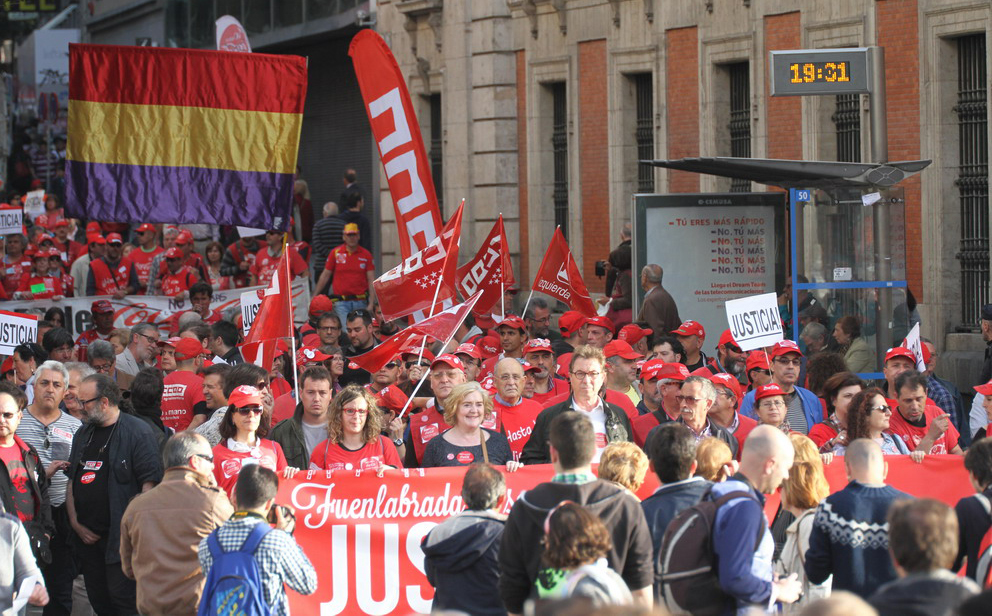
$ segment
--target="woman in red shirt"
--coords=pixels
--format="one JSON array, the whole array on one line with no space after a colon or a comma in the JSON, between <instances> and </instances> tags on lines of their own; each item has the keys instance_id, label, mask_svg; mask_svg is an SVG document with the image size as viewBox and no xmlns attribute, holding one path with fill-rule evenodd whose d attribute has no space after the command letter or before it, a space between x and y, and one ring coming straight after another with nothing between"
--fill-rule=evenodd
<instances>
[{"instance_id":1,"label":"woman in red shirt","mask_svg":"<svg viewBox=\"0 0 992 616\"><path fill-rule=\"evenodd\" d=\"M834 451L836 447L845 447L848 443L847 427L848 423L848 408L854 397L864 389L864 383L856 374L849 372L842 372L834 375L825 382L823 388L823 395L829 415L826 420L812 427L808 435L820 449L821 453L829 453Z\"/></svg>"},{"instance_id":2,"label":"woman in red shirt","mask_svg":"<svg viewBox=\"0 0 992 616\"><path fill-rule=\"evenodd\" d=\"M263 412L262 393L253 386L243 385L234 389L229 397L229 406L219 426L221 442L213 448L215 478L219 487L231 495L241 469L247 464L259 464L277 472L282 472L284 477L292 477L299 469L288 466L281 446L277 443L264 438L269 432L269 420Z\"/></svg>"},{"instance_id":3,"label":"woman in red shirt","mask_svg":"<svg viewBox=\"0 0 992 616\"><path fill-rule=\"evenodd\" d=\"M395 444L381 434L383 418L371 393L356 385L350 385L334 397L328 409L328 439L318 444L310 456L310 468L316 470L375 471L379 477L387 469L403 468Z\"/></svg>"}]
</instances>

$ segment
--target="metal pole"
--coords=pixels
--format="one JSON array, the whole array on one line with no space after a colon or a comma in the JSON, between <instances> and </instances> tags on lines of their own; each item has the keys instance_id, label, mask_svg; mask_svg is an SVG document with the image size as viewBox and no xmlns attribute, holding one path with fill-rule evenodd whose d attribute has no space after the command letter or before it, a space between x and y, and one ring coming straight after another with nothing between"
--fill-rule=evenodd
<instances>
[{"instance_id":1,"label":"metal pole","mask_svg":"<svg viewBox=\"0 0 992 616\"><path fill-rule=\"evenodd\" d=\"M870 112L871 158L874 163L888 163L886 95L884 48L875 46L869 48L870 86ZM875 247L876 281L891 281L891 260L889 204L884 198L873 204L873 231ZM893 301L891 288L878 288L878 310L876 322L876 348L878 357L882 359L886 350L897 342L892 340Z\"/></svg>"}]
</instances>

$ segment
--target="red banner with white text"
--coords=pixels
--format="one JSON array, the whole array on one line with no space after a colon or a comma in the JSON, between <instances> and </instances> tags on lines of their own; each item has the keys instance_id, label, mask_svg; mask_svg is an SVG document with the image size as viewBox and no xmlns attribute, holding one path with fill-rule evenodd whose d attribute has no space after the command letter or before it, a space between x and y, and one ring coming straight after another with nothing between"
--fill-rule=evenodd
<instances>
[{"instance_id":1,"label":"red banner with white text","mask_svg":"<svg viewBox=\"0 0 992 616\"><path fill-rule=\"evenodd\" d=\"M373 134L376 141L394 205L402 258L406 259L429 244L441 231L442 223L429 163L412 102L402 74L392 53L382 37L371 29L361 31L353 37L349 49Z\"/></svg>"},{"instance_id":2,"label":"red banner with white text","mask_svg":"<svg viewBox=\"0 0 992 616\"><path fill-rule=\"evenodd\" d=\"M381 480L369 473L335 472L329 479L324 471L301 472L292 480L281 480L278 502L296 508L297 527L295 536L319 573L317 593L304 597L288 591L293 614L429 614L433 592L425 577L420 541L434 526L463 509L460 493L464 468L389 470ZM973 493L961 456L928 456L921 465L914 463L906 456L888 456L888 484L916 496L937 498L952 506L961 498ZM502 513L506 513L523 492L553 476L551 465L538 465L507 475L508 500ZM825 469L832 491L840 490L847 484L842 457L838 458ZM651 473L637 495L646 499L658 486L657 479ZM768 498L766 509L770 519L775 514L778 498Z\"/></svg>"}]
</instances>

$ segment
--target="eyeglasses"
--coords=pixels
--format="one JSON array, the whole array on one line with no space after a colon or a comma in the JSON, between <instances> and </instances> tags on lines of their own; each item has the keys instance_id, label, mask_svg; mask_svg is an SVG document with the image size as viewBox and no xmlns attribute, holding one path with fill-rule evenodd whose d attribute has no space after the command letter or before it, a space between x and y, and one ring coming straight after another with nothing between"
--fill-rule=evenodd
<instances>
[{"instance_id":1,"label":"eyeglasses","mask_svg":"<svg viewBox=\"0 0 992 616\"><path fill-rule=\"evenodd\" d=\"M872 412L879 411L885 414L892 414L892 408L887 405L880 405L882 406L871 407L869 410Z\"/></svg>"},{"instance_id":2,"label":"eyeglasses","mask_svg":"<svg viewBox=\"0 0 992 616\"><path fill-rule=\"evenodd\" d=\"M676 395L675 400L679 403L685 403L690 405L694 405L703 399L699 398L691 397L690 396Z\"/></svg>"},{"instance_id":3,"label":"eyeglasses","mask_svg":"<svg viewBox=\"0 0 992 616\"><path fill-rule=\"evenodd\" d=\"M94 363L90 366L96 371L105 374L111 372L114 366L114 362L98 365Z\"/></svg>"},{"instance_id":4,"label":"eyeglasses","mask_svg":"<svg viewBox=\"0 0 992 616\"><path fill-rule=\"evenodd\" d=\"M782 365L786 365L801 366L801 358L790 359L780 358L776 358L774 362Z\"/></svg>"},{"instance_id":5,"label":"eyeglasses","mask_svg":"<svg viewBox=\"0 0 992 616\"><path fill-rule=\"evenodd\" d=\"M193 455L202 459L208 462L213 462L215 458L211 455L197 453Z\"/></svg>"},{"instance_id":6,"label":"eyeglasses","mask_svg":"<svg viewBox=\"0 0 992 616\"><path fill-rule=\"evenodd\" d=\"M261 415L263 411L262 407L245 407L237 408L235 411L241 415L246 416L253 413L257 415Z\"/></svg>"},{"instance_id":7,"label":"eyeglasses","mask_svg":"<svg viewBox=\"0 0 992 616\"><path fill-rule=\"evenodd\" d=\"M735 345L727 343L725 346L726 349L734 353L742 353L742 349L739 347Z\"/></svg>"},{"instance_id":8,"label":"eyeglasses","mask_svg":"<svg viewBox=\"0 0 992 616\"><path fill-rule=\"evenodd\" d=\"M763 375L768 376L770 376L770 370L766 369L754 369L750 372L756 372Z\"/></svg>"},{"instance_id":9,"label":"eyeglasses","mask_svg":"<svg viewBox=\"0 0 992 616\"><path fill-rule=\"evenodd\" d=\"M420 366L425 367L429 366L429 362L423 361L419 362L411 361L410 361L405 363L406 369L410 369L415 366Z\"/></svg>"},{"instance_id":10,"label":"eyeglasses","mask_svg":"<svg viewBox=\"0 0 992 616\"><path fill-rule=\"evenodd\" d=\"M596 379L600 377L602 373L597 371L588 372L576 371L569 373L573 376L581 381L587 378Z\"/></svg>"},{"instance_id":11,"label":"eyeglasses","mask_svg":"<svg viewBox=\"0 0 992 616\"><path fill-rule=\"evenodd\" d=\"M394 361L386 364L384 366L385 369L394 369L398 367L399 363Z\"/></svg>"},{"instance_id":12,"label":"eyeglasses","mask_svg":"<svg viewBox=\"0 0 992 616\"><path fill-rule=\"evenodd\" d=\"M536 323L542 324L546 324L550 323L550 316L546 316L541 318L527 317L526 321L527 320Z\"/></svg>"},{"instance_id":13,"label":"eyeglasses","mask_svg":"<svg viewBox=\"0 0 992 616\"><path fill-rule=\"evenodd\" d=\"M353 416L357 414L363 416L368 414L368 409L343 409L343 413L348 415Z\"/></svg>"},{"instance_id":14,"label":"eyeglasses","mask_svg":"<svg viewBox=\"0 0 992 616\"><path fill-rule=\"evenodd\" d=\"M773 401L762 401L758 403L759 408L783 408L787 406L783 401L779 400L775 400Z\"/></svg>"},{"instance_id":15,"label":"eyeglasses","mask_svg":"<svg viewBox=\"0 0 992 616\"><path fill-rule=\"evenodd\" d=\"M139 333L138 335L141 336L150 342L154 344L157 344L160 340L159 338L150 336L143 333Z\"/></svg>"},{"instance_id":16,"label":"eyeglasses","mask_svg":"<svg viewBox=\"0 0 992 616\"><path fill-rule=\"evenodd\" d=\"M80 398L79 401L81 405L85 407L87 405L91 403L101 399L101 397L99 396L92 399L86 400Z\"/></svg>"}]
</instances>

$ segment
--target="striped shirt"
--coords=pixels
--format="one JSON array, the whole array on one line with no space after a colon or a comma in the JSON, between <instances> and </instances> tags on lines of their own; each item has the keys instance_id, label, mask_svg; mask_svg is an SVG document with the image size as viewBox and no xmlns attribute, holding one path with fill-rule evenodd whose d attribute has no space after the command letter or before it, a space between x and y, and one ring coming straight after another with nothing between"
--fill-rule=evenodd
<instances>
[{"instance_id":1,"label":"striped shirt","mask_svg":"<svg viewBox=\"0 0 992 616\"><path fill-rule=\"evenodd\" d=\"M265 600L275 616L289 615L289 607L284 588L284 583L300 594L308 595L315 592L317 585L316 571L301 548L289 534L280 530L272 530L263 538L253 555L258 565ZM230 520L217 529L218 542L224 551L240 549L256 524L265 523L259 517L248 516ZM208 576L214 560L207 543L207 538L203 538L198 547L198 555L204 576Z\"/></svg>"},{"instance_id":2,"label":"striped shirt","mask_svg":"<svg viewBox=\"0 0 992 616\"><path fill-rule=\"evenodd\" d=\"M343 230L346 222L336 215L323 218L316 223L312 230L312 244L313 253L311 261L316 272L320 272L324 269L324 265L331 250L343 243Z\"/></svg>"},{"instance_id":3,"label":"striped shirt","mask_svg":"<svg viewBox=\"0 0 992 616\"><path fill-rule=\"evenodd\" d=\"M16 431L17 436L35 448L44 467L48 466L54 460L69 460L73 436L82 425L79 419L61 411L57 419L46 425L32 415L28 409L24 409L21 421ZM52 476L48 492L52 508L64 504L68 479L64 472L60 470Z\"/></svg>"}]
</instances>

